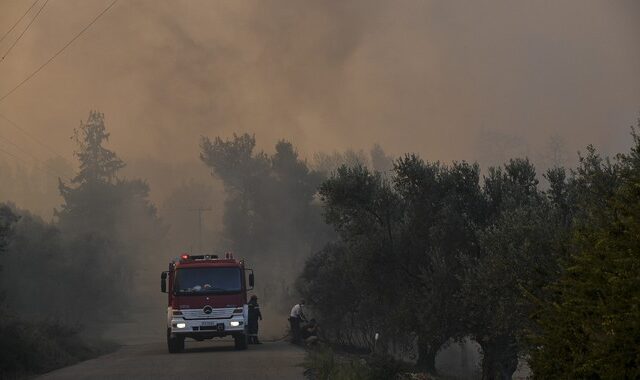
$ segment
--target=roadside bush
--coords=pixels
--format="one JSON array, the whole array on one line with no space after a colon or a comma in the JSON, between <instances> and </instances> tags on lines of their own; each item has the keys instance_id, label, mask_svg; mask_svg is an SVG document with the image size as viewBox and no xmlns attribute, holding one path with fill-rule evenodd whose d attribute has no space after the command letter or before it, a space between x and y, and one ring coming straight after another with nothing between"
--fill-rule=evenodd
<instances>
[{"instance_id":1,"label":"roadside bush","mask_svg":"<svg viewBox=\"0 0 640 380\"><path fill-rule=\"evenodd\" d=\"M395 379L401 373L402 365L391 357L384 355L378 355L366 359L355 356L350 357L337 354L329 347L323 346L316 350L310 350L303 364L307 378L314 380L384 380Z\"/></svg>"},{"instance_id":2,"label":"roadside bush","mask_svg":"<svg viewBox=\"0 0 640 380\"><path fill-rule=\"evenodd\" d=\"M0 325L0 378L18 378L46 372L97 356L114 348L114 346L100 342L88 343L79 336L79 329L67 326L59 322L46 321L38 322L29 322L7 317Z\"/></svg>"},{"instance_id":3,"label":"roadside bush","mask_svg":"<svg viewBox=\"0 0 640 380\"><path fill-rule=\"evenodd\" d=\"M404 369L403 363L388 355L376 355L368 360L367 362L369 366L369 375L368 379L373 380L387 380L396 378Z\"/></svg>"}]
</instances>

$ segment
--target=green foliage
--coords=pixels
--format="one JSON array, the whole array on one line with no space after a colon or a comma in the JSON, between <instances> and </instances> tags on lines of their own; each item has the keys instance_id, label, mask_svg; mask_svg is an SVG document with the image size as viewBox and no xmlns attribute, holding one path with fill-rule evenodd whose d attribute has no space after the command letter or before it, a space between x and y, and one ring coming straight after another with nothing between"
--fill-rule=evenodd
<instances>
[{"instance_id":1,"label":"green foliage","mask_svg":"<svg viewBox=\"0 0 640 380\"><path fill-rule=\"evenodd\" d=\"M4 318L0 324L0 378L7 378L24 376L42 373L73 364L79 361L86 360L113 349L113 345L97 341L90 344L80 337L78 330L57 322L46 321L34 322L27 322L13 318Z\"/></svg>"},{"instance_id":2,"label":"green foliage","mask_svg":"<svg viewBox=\"0 0 640 380\"><path fill-rule=\"evenodd\" d=\"M66 281L60 281L60 273L67 273L72 275L79 270L73 271L68 265L69 261L58 229L52 224L43 222L41 218L20 210L11 210L13 214L19 216L11 225L11 235L6 246L6 253L3 258L6 271L0 278L1 289L6 289L6 299L11 311L30 315L55 314L62 316L66 309L64 300L69 296L64 294L71 290L70 283Z\"/></svg>"},{"instance_id":3,"label":"green foliage","mask_svg":"<svg viewBox=\"0 0 640 380\"><path fill-rule=\"evenodd\" d=\"M364 358L344 356L339 356L330 348L326 346L322 346L318 349L308 351L305 359L302 365L306 370L307 377L316 380L386 380L396 378L403 368L399 362L388 356L376 356Z\"/></svg>"},{"instance_id":4,"label":"green foliage","mask_svg":"<svg viewBox=\"0 0 640 380\"><path fill-rule=\"evenodd\" d=\"M337 313L323 313L322 325L324 337L336 342L347 343L352 337L354 331L360 331L365 325L355 322L354 316L360 308L361 298L358 293L352 291L357 285L357 278L356 273L348 271L354 267L349 264L350 259L344 246L337 243L326 245L323 250L309 258L302 273L298 279L297 286L300 291L317 310L337 310Z\"/></svg>"},{"instance_id":5,"label":"green foliage","mask_svg":"<svg viewBox=\"0 0 640 380\"><path fill-rule=\"evenodd\" d=\"M384 336L392 337L398 326L394 312L399 309L397 304L400 287L393 285L398 282L400 273L389 269L397 267L394 254L397 250L399 200L388 182L378 173L373 173L363 166L357 165L353 167L344 166L338 169L334 177L327 179L320 188L320 195L325 205L325 220L333 225L341 238L342 245L328 246L329 254L336 258L334 267L340 278L348 278L358 291L356 299L351 299L351 303L341 301L342 309L328 307L317 310L327 319L343 319L345 328L337 327L333 334L340 337L341 343L368 347L372 347L374 332L382 332ZM305 272L300 282L311 284L325 284L330 287L338 285L325 282L330 272ZM313 306L319 293L311 288L301 288L303 294ZM341 300L351 296L352 291L340 296ZM335 326L328 326L328 333Z\"/></svg>"},{"instance_id":6,"label":"green foliage","mask_svg":"<svg viewBox=\"0 0 640 380\"><path fill-rule=\"evenodd\" d=\"M531 365L537 378L596 378L609 379L640 378L640 274L640 145L640 138L633 132L634 146L628 155L620 155L614 164L600 158L593 149L589 149L587 156L582 158L577 172L578 206L580 210L573 237L573 254L567 262L566 269L559 282L552 288L555 296L552 302L545 304L539 319L540 331L533 339L535 347L532 353Z\"/></svg>"},{"instance_id":7,"label":"green foliage","mask_svg":"<svg viewBox=\"0 0 640 380\"><path fill-rule=\"evenodd\" d=\"M479 184L479 167L465 163L457 163L447 166L436 163L426 163L413 154L397 161L392 177L383 176L360 165L341 167L320 186L320 194L325 206L325 220L335 228L342 243L329 246L317 256L309 260L300 280L300 290L325 320L341 321L325 329L342 343L371 347L376 331L381 334L383 347L398 343L408 343L417 334L421 365L433 370L436 353L447 340L461 331L461 304L455 300L461 290L462 255L478 255L475 226L482 223L484 203ZM357 299L342 289L341 283L357 290ZM324 301L322 294L335 294L335 303Z\"/></svg>"},{"instance_id":8,"label":"green foliage","mask_svg":"<svg viewBox=\"0 0 640 380\"><path fill-rule=\"evenodd\" d=\"M367 364L369 368L369 380L382 380L395 379L405 368L402 362L399 361L389 355L375 355L367 359Z\"/></svg>"},{"instance_id":9,"label":"green foliage","mask_svg":"<svg viewBox=\"0 0 640 380\"><path fill-rule=\"evenodd\" d=\"M487 212L488 218L484 225L478 225L476 231L480 253L475 257L470 257L465 264L467 269L461 299L464 306L466 333L480 344L483 354L483 378L510 378L518 363L518 354L526 351L528 347L523 338L532 327L530 316L535 311L535 299L545 298L544 287L556 278L558 271L558 259L562 256L561 242L566 233L566 214L563 170L555 169L548 174L551 184L549 195L539 190L534 167L529 160L511 160L502 168L491 168L485 182L484 191L488 204Z\"/></svg>"},{"instance_id":10,"label":"green foliage","mask_svg":"<svg viewBox=\"0 0 640 380\"><path fill-rule=\"evenodd\" d=\"M545 287L559 276L561 260L567 256L568 245L566 241L573 218L576 187L574 178L568 179L563 168L554 168L546 174L550 187L547 193L540 190L535 168L527 159L515 159L498 168L491 168L481 183L479 166L462 162L449 165L425 162L413 154L397 160L390 176L384 176L361 165L341 167L319 187L326 222L335 227L340 242L328 245L309 260L298 282L300 291L327 325L323 330L326 338L339 343L371 348L376 331L383 337L377 344L383 349L418 343L418 365L433 373L437 351L450 339L471 336L480 344L483 352L483 377L488 378L509 378L515 370L520 356L529 351L525 336L536 327L529 316L536 311L536 303L550 298Z\"/></svg>"}]
</instances>

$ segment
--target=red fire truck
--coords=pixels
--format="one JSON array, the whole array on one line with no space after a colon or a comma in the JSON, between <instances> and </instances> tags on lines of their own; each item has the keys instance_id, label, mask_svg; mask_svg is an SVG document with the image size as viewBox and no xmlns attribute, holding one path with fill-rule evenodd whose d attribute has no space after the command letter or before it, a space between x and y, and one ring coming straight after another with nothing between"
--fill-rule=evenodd
<instances>
[{"instance_id":1,"label":"red fire truck","mask_svg":"<svg viewBox=\"0 0 640 380\"><path fill-rule=\"evenodd\" d=\"M167 344L170 354L184 351L185 337L200 341L217 337L233 336L236 349L243 350L247 348L247 326L248 318L247 291L254 288L254 275L252 269L247 269L243 260L237 260L228 252L223 259L215 255L192 255L184 254L169 264L169 270L161 273L161 291L168 294L167 325ZM248 273L248 287L246 279Z\"/></svg>"}]
</instances>

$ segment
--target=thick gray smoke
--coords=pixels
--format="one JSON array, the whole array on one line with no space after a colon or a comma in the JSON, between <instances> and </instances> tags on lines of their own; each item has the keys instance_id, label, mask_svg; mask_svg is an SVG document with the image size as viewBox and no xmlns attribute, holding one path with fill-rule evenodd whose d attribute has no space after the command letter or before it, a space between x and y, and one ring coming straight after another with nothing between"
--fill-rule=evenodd
<instances>
[{"instance_id":1,"label":"thick gray smoke","mask_svg":"<svg viewBox=\"0 0 640 380\"><path fill-rule=\"evenodd\" d=\"M487 155L475 143L484 130L493 130L515 136L529 144L531 150L540 149L553 134L565 138L570 153L591 142L609 151L620 151L640 102L640 5L635 1L606 2L573 0L525 3L500 0L473 3L457 1L351 1L303 2L290 0L268 1L211 1L199 0L163 2L123 0L51 65L1 104L0 110L62 151L69 152L68 131L88 109L98 108L109 115L114 147L131 161L144 157L194 159L196 139L201 135L229 135L236 130L254 133L265 149L281 136L290 139L304 152L361 149L381 140L390 152L414 151L429 159L474 159ZM105 6L104 0L73 1L48 3L40 18L0 65L0 91L4 92L49 56ZM0 25L10 25L26 8L23 2L12 0L0 4Z\"/></svg>"}]
</instances>

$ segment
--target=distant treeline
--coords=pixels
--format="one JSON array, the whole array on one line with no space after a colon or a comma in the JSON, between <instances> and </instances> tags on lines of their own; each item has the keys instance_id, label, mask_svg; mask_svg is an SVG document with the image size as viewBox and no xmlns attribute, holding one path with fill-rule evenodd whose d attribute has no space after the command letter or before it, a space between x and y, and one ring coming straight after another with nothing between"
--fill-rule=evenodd
<instances>
[{"instance_id":1,"label":"distant treeline","mask_svg":"<svg viewBox=\"0 0 640 380\"><path fill-rule=\"evenodd\" d=\"M337 231L339 237L308 259L297 286L322 323L325 338L340 344L373 348L375 333L381 334L377 349L397 354L403 346L410 350L417 344L419 367L435 372L435 356L448 341L470 337L481 346L483 379L510 379L522 357L527 360L536 378L636 378L640 376L640 151L640 139L633 130L633 149L610 160L589 146L574 170L553 166L543 176L547 186L541 187L533 164L526 159L512 159L502 166L489 168L484 176L477 164L425 162L416 155L406 155L396 160L390 173L384 174L361 165L341 167L319 186L325 221Z\"/></svg>"}]
</instances>

